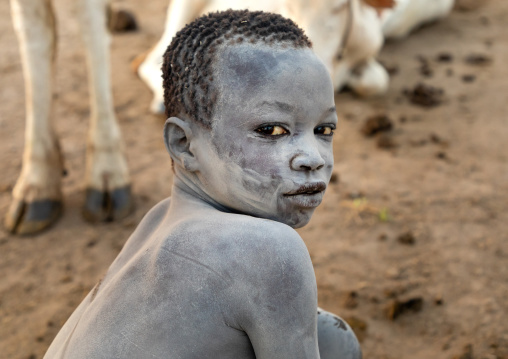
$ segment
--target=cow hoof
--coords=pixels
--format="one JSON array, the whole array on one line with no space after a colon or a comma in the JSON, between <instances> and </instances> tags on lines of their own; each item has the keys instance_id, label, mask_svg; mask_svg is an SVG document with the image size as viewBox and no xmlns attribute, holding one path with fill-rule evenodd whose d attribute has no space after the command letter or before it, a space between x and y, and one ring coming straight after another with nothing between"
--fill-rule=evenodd
<instances>
[{"instance_id":1,"label":"cow hoof","mask_svg":"<svg viewBox=\"0 0 508 359\"><path fill-rule=\"evenodd\" d=\"M86 220L90 222L107 221L119 220L127 216L133 212L134 208L134 204L130 186L119 188L109 192L105 192L90 188L86 189L86 201L83 210L83 215Z\"/></svg>"},{"instance_id":2,"label":"cow hoof","mask_svg":"<svg viewBox=\"0 0 508 359\"><path fill-rule=\"evenodd\" d=\"M32 202L26 202L22 200L18 200L14 199L5 218L5 228L10 232L15 234L24 235L34 234L40 232L49 227L59 219L63 211L63 206L61 201L57 200L40 200Z\"/></svg>"}]
</instances>

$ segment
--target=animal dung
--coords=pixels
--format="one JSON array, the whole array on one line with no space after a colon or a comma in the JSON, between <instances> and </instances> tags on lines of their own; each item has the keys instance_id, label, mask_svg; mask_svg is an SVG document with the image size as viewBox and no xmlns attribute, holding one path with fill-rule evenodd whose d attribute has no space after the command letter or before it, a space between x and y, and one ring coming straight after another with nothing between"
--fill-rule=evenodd
<instances>
[{"instance_id":1,"label":"animal dung","mask_svg":"<svg viewBox=\"0 0 508 359\"><path fill-rule=\"evenodd\" d=\"M117 9L109 8L107 17L108 23L108 28L111 32L115 32L119 33L126 32L136 31L138 28L137 22L134 15L129 11L122 9Z\"/></svg>"},{"instance_id":2,"label":"animal dung","mask_svg":"<svg viewBox=\"0 0 508 359\"><path fill-rule=\"evenodd\" d=\"M465 59L465 62L470 65L481 66L483 66L491 64L492 60L492 58L486 55L482 54L470 54L472 55L468 55Z\"/></svg>"},{"instance_id":3,"label":"animal dung","mask_svg":"<svg viewBox=\"0 0 508 359\"><path fill-rule=\"evenodd\" d=\"M467 74L462 76L462 81L465 83L471 83L475 81L476 80L476 76L471 74Z\"/></svg>"},{"instance_id":4,"label":"animal dung","mask_svg":"<svg viewBox=\"0 0 508 359\"><path fill-rule=\"evenodd\" d=\"M415 243L415 239L413 234L409 231L402 234L397 237L397 241L402 244L409 245L414 245Z\"/></svg>"},{"instance_id":5,"label":"animal dung","mask_svg":"<svg viewBox=\"0 0 508 359\"><path fill-rule=\"evenodd\" d=\"M387 318L393 321L401 315L409 312L413 312L413 313L421 311L423 307L423 297L414 297L406 300L395 299L390 302L387 308Z\"/></svg>"},{"instance_id":6,"label":"animal dung","mask_svg":"<svg viewBox=\"0 0 508 359\"><path fill-rule=\"evenodd\" d=\"M442 89L421 83L419 83L412 89L406 89L402 92L413 104L424 107L433 107L437 106L441 104L443 100L444 91Z\"/></svg>"},{"instance_id":7,"label":"animal dung","mask_svg":"<svg viewBox=\"0 0 508 359\"><path fill-rule=\"evenodd\" d=\"M436 58L436 61L444 63L449 63L453 61L453 55L449 53L443 52L444 53L439 53Z\"/></svg>"},{"instance_id":8,"label":"animal dung","mask_svg":"<svg viewBox=\"0 0 508 359\"><path fill-rule=\"evenodd\" d=\"M339 174L338 173L334 171L333 173L332 171L331 177L329 182L333 184L335 184L339 182L340 178Z\"/></svg>"},{"instance_id":9,"label":"animal dung","mask_svg":"<svg viewBox=\"0 0 508 359\"><path fill-rule=\"evenodd\" d=\"M385 132L389 131L393 129L393 122L388 116L384 114L376 115L367 118L364 124L361 129L361 131L366 137L371 137L380 132Z\"/></svg>"}]
</instances>

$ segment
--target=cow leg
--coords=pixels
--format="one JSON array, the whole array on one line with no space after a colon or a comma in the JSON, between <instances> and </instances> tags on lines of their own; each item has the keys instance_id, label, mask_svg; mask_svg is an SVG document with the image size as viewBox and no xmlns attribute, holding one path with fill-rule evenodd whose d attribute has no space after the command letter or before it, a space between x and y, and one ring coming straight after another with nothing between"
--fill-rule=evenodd
<instances>
[{"instance_id":1,"label":"cow leg","mask_svg":"<svg viewBox=\"0 0 508 359\"><path fill-rule=\"evenodd\" d=\"M56 31L53 11L49 0L11 0L11 12L14 26L19 42L25 86L26 116L25 143L21 173L13 190L13 199L5 219L5 226L10 232L20 234L29 234L38 232L49 226L58 219L62 211L61 177L63 168L61 155L57 139L51 123L51 112L53 61L55 54L55 47Z\"/></svg>"},{"instance_id":2,"label":"cow leg","mask_svg":"<svg viewBox=\"0 0 508 359\"><path fill-rule=\"evenodd\" d=\"M389 82L389 76L385 68L374 59L372 58L356 66L351 72L347 80L347 84L357 95L364 97L369 97L383 95L388 90Z\"/></svg>"},{"instance_id":3,"label":"cow leg","mask_svg":"<svg viewBox=\"0 0 508 359\"><path fill-rule=\"evenodd\" d=\"M153 93L154 97L150 106L150 111L156 114L163 114L165 110L164 105L162 71L161 69L163 56L167 48L170 44L174 36L183 26L196 18L201 12L210 0L172 0L168 8L164 33L162 37L157 44L149 53L138 69L138 74L142 80L146 83Z\"/></svg>"},{"instance_id":4,"label":"cow leg","mask_svg":"<svg viewBox=\"0 0 508 359\"><path fill-rule=\"evenodd\" d=\"M97 221L120 219L131 213L133 209L133 203L130 185L130 180L119 127L114 112L111 87L110 72L110 55L109 51L110 37L106 27L106 10L107 0L78 0L78 14L86 52L89 82L89 90L91 106L91 120L87 142L86 193L86 200L83 211L84 218L92 222Z\"/></svg>"}]
</instances>

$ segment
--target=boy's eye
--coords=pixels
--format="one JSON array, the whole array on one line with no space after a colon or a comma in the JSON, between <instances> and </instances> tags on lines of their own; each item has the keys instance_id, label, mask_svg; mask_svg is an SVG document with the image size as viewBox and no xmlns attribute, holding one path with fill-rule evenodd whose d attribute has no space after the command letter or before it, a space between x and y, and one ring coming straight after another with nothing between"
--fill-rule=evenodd
<instances>
[{"instance_id":1,"label":"boy's eye","mask_svg":"<svg viewBox=\"0 0 508 359\"><path fill-rule=\"evenodd\" d=\"M258 128L256 131L264 135L271 136L278 136L283 135L289 133L286 129L281 126L277 125L269 125Z\"/></svg>"},{"instance_id":2,"label":"boy's eye","mask_svg":"<svg viewBox=\"0 0 508 359\"><path fill-rule=\"evenodd\" d=\"M320 126L315 128L314 133L316 134L329 136L333 135L335 129L330 126Z\"/></svg>"}]
</instances>

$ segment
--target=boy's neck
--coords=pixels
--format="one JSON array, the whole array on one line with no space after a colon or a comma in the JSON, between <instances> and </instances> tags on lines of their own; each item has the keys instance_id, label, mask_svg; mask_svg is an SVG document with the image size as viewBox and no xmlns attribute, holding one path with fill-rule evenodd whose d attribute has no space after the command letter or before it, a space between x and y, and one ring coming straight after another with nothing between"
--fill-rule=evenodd
<instances>
[{"instance_id":1,"label":"boy's neck","mask_svg":"<svg viewBox=\"0 0 508 359\"><path fill-rule=\"evenodd\" d=\"M172 189L171 200L171 207L175 208L183 208L183 206L202 207L218 210L218 211L228 213L235 213L235 212L219 203L212 198L196 184L190 179L175 173Z\"/></svg>"}]
</instances>

